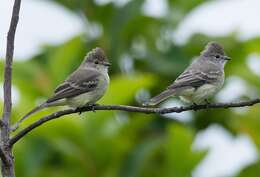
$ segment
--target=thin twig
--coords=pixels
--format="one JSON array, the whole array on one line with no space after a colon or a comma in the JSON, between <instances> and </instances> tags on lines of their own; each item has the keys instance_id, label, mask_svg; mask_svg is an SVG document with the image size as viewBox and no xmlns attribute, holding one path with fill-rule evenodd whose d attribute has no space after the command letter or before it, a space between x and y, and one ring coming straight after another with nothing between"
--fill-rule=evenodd
<instances>
[{"instance_id":1,"label":"thin twig","mask_svg":"<svg viewBox=\"0 0 260 177\"><path fill-rule=\"evenodd\" d=\"M178 113L191 110L195 110L223 108L239 107L252 106L252 105L260 103L260 98L252 100L233 103L219 103L200 105L194 105L182 107L160 108L134 107L136 106L115 105L99 105L91 107L89 106L77 109L69 109L56 112L47 116L41 118L27 127L22 130L18 133L12 138L10 140L10 147L14 144L29 132L43 124L51 120L59 118L65 115L69 115L69 114L85 112L101 110L117 110L131 112L136 112L149 114L153 113L157 114Z\"/></svg>"}]
</instances>

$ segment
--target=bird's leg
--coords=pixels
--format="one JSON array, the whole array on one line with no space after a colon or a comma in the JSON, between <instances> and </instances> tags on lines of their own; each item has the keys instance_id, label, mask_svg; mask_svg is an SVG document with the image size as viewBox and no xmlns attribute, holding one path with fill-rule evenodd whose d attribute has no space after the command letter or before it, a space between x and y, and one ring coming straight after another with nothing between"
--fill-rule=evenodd
<instances>
[{"instance_id":1,"label":"bird's leg","mask_svg":"<svg viewBox=\"0 0 260 177\"><path fill-rule=\"evenodd\" d=\"M196 107L199 105L194 102L192 102L192 106L194 111L197 111Z\"/></svg>"},{"instance_id":2,"label":"bird's leg","mask_svg":"<svg viewBox=\"0 0 260 177\"><path fill-rule=\"evenodd\" d=\"M95 109L96 106L99 106L99 104L95 104L97 103L91 105L92 107L92 111L95 112L96 112Z\"/></svg>"},{"instance_id":3,"label":"bird's leg","mask_svg":"<svg viewBox=\"0 0 260 177\"><path fill-rule=\"evenodd\" d=\"M74 111L78 112L78 113L80 116L82 112L81 109L83 107L77 107L73 109L75 110Z\"/></svg>"},{"instance_id":4,"label":"bird's leg","mask_svg":"<svg viewBox=\"0 0 260 177\"><path fill-rule=\"evenodd\" d=\"M192 102L192 106L196 107L197 105L198 107L198 104L194 102Z\"/></svg>"},{"instance_id":5,"label":"bird's leg","mask_svg":"<svg viewBox=\"0 0 260 177\"><path fill-rule=\"evenodd\" d=\"M94 104L96 103L92 104L87 104L84 106L79 107L75 108L75 111L78 111L79 116L82 112L82 110L81 112L82 108L87 107L91 108L91 111L95 112L95 106L98 106L98 104Z\"/></svg>"},{"instance_id":6,"label":"bird's leg","mask_svg":"<svg viewBox=\"0 0 260 177\"><path fill-rule=\"evenodd\" d=\"M207 100L209 99L204 99L205 103L208 105L211 103Z\"/></svg>"},{"instance_id":7,"label":"bird's leg","mask_svg":"<svg viewBox=\"0 0 260 177\"><path fill-rule=\"evenodd\" d=\"M206 104L206 108L208 108L210 104L211 103L207 100L209 99L204 99L204 100Z\"/></svg>"},{"instance_id":8,"label":"bird's leg","mask_svg":"<svg viewBox=\"0 0 260 177\"><path fill-rule=\"evenodd\" d=\"M97 106L99 105L95 103L91 104L87 104L86 106L91 108L92 112L96 112L95 109L96 105Z\"/></svg>"}]
</instances>

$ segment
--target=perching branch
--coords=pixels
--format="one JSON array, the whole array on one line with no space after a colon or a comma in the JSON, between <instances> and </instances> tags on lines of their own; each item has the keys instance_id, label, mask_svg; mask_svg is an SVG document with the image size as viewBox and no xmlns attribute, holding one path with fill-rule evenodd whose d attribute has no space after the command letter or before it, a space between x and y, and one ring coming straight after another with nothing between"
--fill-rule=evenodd
<instances>
[{"instance_id":1,"label":"perching branch","mask_svg":"<svg viewBox=\"0 0 260 177\"><path fill-rule=\"evenodd\" d=\"M69 109L61 111L56 112L47 116L41 118L22 130L18 133L12 138L10 140L10 146L12 146L13 145L28 133L34 129L47 122L51 120L59 118L65 115L69 115L69 114L85 112L101 110L115 110L131 112L136 112L150 114L152 113L157 114L178 113L191 110L198 111L196 110L209 109L224 108L239 107L251 106L260 103L260 98L252 100L233 103L216 103L200 105L195 105L178 107L164 108L157 108L137 107L133 106L117 105L103 105L89 106L81 108L75 109Z\"/></svg>"}]
</instances>

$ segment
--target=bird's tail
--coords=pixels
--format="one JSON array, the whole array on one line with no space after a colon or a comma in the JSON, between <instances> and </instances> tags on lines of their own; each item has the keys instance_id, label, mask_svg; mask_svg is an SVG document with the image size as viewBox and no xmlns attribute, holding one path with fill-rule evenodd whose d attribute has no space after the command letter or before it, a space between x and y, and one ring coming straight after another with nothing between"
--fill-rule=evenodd
<instances>
[{"instance_id":1,"label":"bird's tail","mask_svg":"<svg viewBox=\"0 0 260 177\"><path fill-rule=\"evenodd\" d=\"M174 95L175 94L175 90L174 89L170 90L171 89L168 89L164 91L158 95L152 98L148 101L144 103L143 102L143 106L154 106L162 102L168 98Z\"/></svg>"},{"instance_id":2,"label":"bird's tail","mask_svg":"<svg viewBox=\"0 0 260 177\"><path fill-rule=\"evenodd\" d=\"M19 120L18 120L14 126L12 128L13 131L17 129L19 127L20 123L24 121L26 119L31 115L39 111L48 106L48 104L46 103L44 103L36 107L29 112L25 115Z\"/></svg>"}]
</instances>

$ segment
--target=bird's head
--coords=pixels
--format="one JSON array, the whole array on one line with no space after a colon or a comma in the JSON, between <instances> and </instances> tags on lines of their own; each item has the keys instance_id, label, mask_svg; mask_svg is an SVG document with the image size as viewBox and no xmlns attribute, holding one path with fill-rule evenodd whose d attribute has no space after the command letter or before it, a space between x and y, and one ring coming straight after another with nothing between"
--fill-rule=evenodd
<instances>
[{"instance_id":1,"label":"bird's head","mask_svg":"<svg viewBox=\"0 0 260 177\"><path fill-rule=\"evenodd\" d=\"M204 50L201 52L201 56L205 59L215 63L219 63L223 65L223 67L225 63L231 59L231 58L226 55L222 46L219 44L215 42L209 42L206 46Z\"/></svg>"},{"instance_id":2,"label":"bird's head","mask_svg":"<svg viewBox=\"0 0 260 177\"><path fill-rule=\"evenodd\" d=\"M98 47L94 49L87 53L87 54L82 64L85 65L90 66L88 67L102 68L100 69L104 68L108 68L111 64L109 63L107 58L104 52L101 48Z\"/></svg>"}]
</instances>

